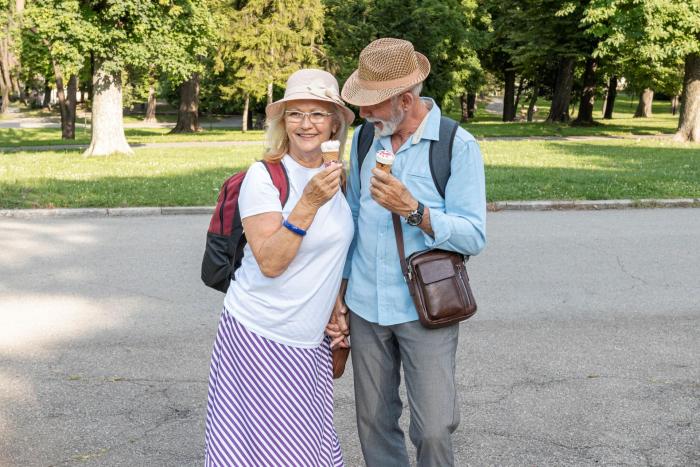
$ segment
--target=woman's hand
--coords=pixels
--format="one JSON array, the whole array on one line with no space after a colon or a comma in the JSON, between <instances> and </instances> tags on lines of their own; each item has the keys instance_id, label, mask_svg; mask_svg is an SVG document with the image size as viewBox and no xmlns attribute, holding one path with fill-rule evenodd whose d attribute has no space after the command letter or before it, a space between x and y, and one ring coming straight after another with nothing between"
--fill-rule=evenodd
<instances>
[{"instance_id":1,"label":"woman's hand","mask_svg":"<svg viewBox=\"0 0 700 467\"><path fill-rule=\"evenodd\" d=\"M340 188L340 179L343 168L342 164L338 163L332 163L322 170L311 179L307 184L302 195L302 199L311 206L318 209L333 197L337 193Z\"/></svg>"},{"instance_id":2,"label":"woman's hand","mask_svg":"<svg viewBox=\"0 0 700 467\"><path fill-rule=\"evenodd\" d=\"M348 317L347 314L348 309L344 301L344 297L347 284L347 280L343 280L333 308L329 322L326 327L326 333L331 339L331 348L333 348L337 345L344 348L349 348L350 344L346 338L350 334Z\"/></svg>"}]
</instances>

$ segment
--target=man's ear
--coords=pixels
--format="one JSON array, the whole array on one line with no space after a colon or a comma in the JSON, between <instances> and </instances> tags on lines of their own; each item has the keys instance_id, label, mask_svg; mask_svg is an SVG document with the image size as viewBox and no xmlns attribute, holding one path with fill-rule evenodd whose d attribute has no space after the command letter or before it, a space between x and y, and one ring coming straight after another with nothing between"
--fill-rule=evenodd
<instances>
[{"instance_id":1,"label":"man's ear","mask_svg":"<svg viewBox=\"0 0 700 467\"><path fill-rule=\"evenodd\" d=\"M412 92L408 91L402 94L402 98L401 99L404 106L404 111L410 108L414 104L415 98L415 97Z\"/></svg>"}]
</instances>

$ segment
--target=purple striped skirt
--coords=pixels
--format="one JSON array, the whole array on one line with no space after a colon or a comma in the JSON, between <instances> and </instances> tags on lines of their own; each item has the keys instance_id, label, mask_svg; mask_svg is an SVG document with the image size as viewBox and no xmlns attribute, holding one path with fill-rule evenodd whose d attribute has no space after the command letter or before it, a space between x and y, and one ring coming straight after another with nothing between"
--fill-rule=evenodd
<instances>
[{"instance_id":1,"label":"purple striped skirt","mask_svg":"<svg viewBox=\"0 0 700 467\"><path fill-rule=\"evenodd\" d=\"M250 332L224 309L221 316L211 362L207 410L205 466L344 466L338 438L333 423L333 385L330 346L327 337L317 348L297 348L275 342Z\"/></svg>"}]
</instances>

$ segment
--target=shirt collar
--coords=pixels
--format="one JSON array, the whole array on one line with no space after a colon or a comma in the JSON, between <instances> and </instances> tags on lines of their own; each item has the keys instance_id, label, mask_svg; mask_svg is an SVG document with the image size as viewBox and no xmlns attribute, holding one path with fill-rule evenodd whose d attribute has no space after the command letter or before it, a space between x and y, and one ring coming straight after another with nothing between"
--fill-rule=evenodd
<instances>
[{"instance_id":1,"label":"shirt collar","mask_svg":"<svg viewBox=\"0 0 700 467\"><path fill-rule=\"evenodd\" d=\"M439 128L441 117L441 111L432 98L426 97L422 97L421 100L427 105L430 110L412 136L412 144L418 144L422 138L432 140L439 140Z\"/></svg>"}]
</instances>

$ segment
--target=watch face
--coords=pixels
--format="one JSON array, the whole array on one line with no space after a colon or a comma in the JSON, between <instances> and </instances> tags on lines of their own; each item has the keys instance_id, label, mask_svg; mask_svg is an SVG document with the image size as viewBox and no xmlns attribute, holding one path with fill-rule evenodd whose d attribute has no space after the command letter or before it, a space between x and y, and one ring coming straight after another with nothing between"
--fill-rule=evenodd
<instances>
[{"instance_id":1,"label":"watch face","mask_svg":"<svg viewBox=\"0 0 700 467\"><path fill-rule=\"evenodd\" d=\"M422 220L422 214L415 212L410 214L409 215L406 219L408 224L414 226L416 226L420 224Z\"/></svg>"}]
</instances>

